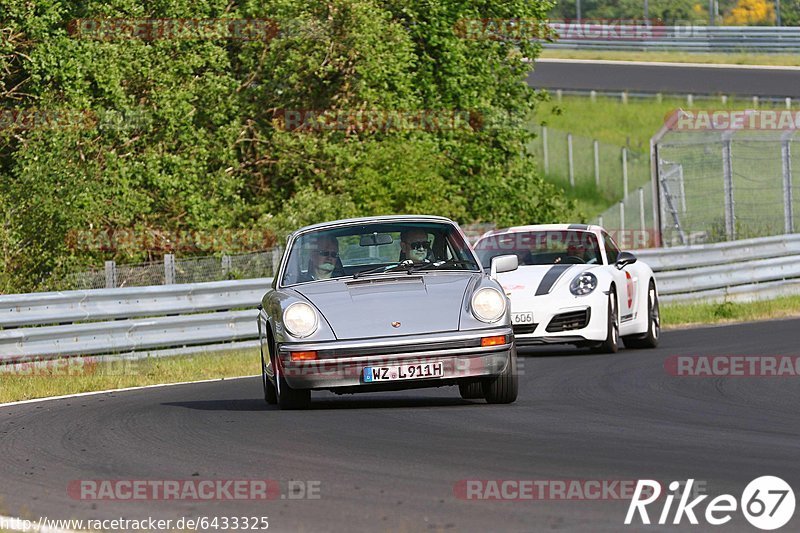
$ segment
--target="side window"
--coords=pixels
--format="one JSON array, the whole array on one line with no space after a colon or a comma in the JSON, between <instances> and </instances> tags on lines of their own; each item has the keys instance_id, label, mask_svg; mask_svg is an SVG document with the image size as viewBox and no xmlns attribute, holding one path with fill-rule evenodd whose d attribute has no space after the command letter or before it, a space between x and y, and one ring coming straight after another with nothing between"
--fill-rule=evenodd
<instances>
[{"instance_id":1,"label":"side window","mask_svg":"<svg viewBox=\"0 0 800 533\"><path fill-rule=\"evenodd\" d=\"M604 244L606 251L608 262L609 264L613 264L616 262L619 255L619 249L612 239L608 234L604 232L603 235Z\"/></svg>"}]
</instances>

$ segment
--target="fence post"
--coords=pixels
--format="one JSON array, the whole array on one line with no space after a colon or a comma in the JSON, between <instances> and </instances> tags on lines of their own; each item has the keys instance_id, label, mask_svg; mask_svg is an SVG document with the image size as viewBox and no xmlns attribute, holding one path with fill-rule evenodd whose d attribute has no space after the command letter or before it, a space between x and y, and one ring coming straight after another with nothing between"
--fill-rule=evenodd
<instances>
[{"instance_id":1,"label":"fence post","mask_svg":"<svg viewBox=\"0 0 800 533\"><path fill-rule=\"evenodd\" d=\"M164 254L164 261L165 284L175 284L175 267L174 254Z\"/></svg>"},{"instance_id":2,"label":"fence post","mask_svg":"<svg viewBox=\"0 0 800 533\"><path fill-rule=\"evenodd\" d=\"M590 93L590 101L594 103L595 102L596 102L597 93L595 90L591 90Z\"/></svg>"},{"instance_id":3,"label":"fence post","mask_svg":"<svg viewBox=\"0 0 800 533\"><path fill-rule=\"evenodd\" d=\"M790 130L785 133L782 137L782 147L781 145L782 159L783 187L784 199L785 233L794 233L793 214L792 175L791 160L791 142L790 137L794 132Z\"/></svg>"},{"instance_id":4,"label":"fence post","mask_svg":"<svg viewBox=\"0 0 800 533\"><path fill-rule=\"evenodd\" d=\"M115 261L105 261L105 288L117 288L117 274Z\"/></svg>"},{"instance_id":5,"label":"fence post","mask_svg":"<svg viewBox=\"0 0 800 533\"><path fill-rule=\"evenodd\" d=\"M568 154L568 172L570 185L574 188L575 184L574 174L573 155L573 141L572 134L568 132L567 136Z\"/></svg>"},{"instance_id":6,"label":"fence post","mask_svg":"<svg viewBox=\"0 0 800 533\"><path fill-rule=\"evenodd\" d=\"M687 97L687 106L689 107L693 106L693 96L692 94L688 94Z\"/></svg>"},{"instance_id":7,"label":"fence post","mask_svg":"<svg viewBox=\"0 0 800 533\"><path fill-rule=\"evenodd\" d=\"M227 279L230 274L232 265L231 261L231 257L228 255L222 255L221 261L221 265L224 279Z\"/></svg>"},{"instance_id":8,"label":"fence post","mask_svg":"<svg viewBox=\"0 0 800 533\"><path fill-rule=\"evenodd\" d=\"M792 98L790 97L786 97L785 100L785 105L786 109L791 109L792 103Z\"/></svg>"},{"instance_id":9,"label":"fence post","mask_svg":"<svg viewBox=\"0 0 800 533\"><path fill-rule=\"evenodd\" d=\"M272 275L276 277L278 270L282 256L282 249L279 245L272 249Z\"/></svg>"},{"instance_id":10,"label":"fence post","mask_svg":"<svg viewBox=\"0 0 800 533\"><path fill-rule=\"evenodd\" d=\"M594 159L594 168L596 187L599 188L600 184L600 176L599 153L599 142L596 140L593 141Z\"/></svg>"},{"instance_id":11,"label":"fence post","mask_svg":"<svg viewBox=\"0 0 800 533\"><path fill-rule=\"evenodd\" d=\"M730 131L723 136L723 147L722 151L723 163L724 195L725 226L726 236L726 240L735 240L736 236L735 231L735 218L733 187L732 161L731 148L732 143Z\"/></svg>"},{"instance_id":12,"label":"fence post","mask_svg":"<svg viewBox=\"0 0 800 533\"><path fill-rule=\"evenodd\" d=\"M543 155L544 171L546 175L549 174L549 165L548 142L548 131L546 126L542 126Z\"/></svg>"},{"instance_id":13,"label":"fence post","mask_svg":"<svg viewBox=\"0 0 800 533\"><path fill-rule=\"evenodd\" d=\"M602 227L604 227L604 220L602 215L601 214L598 218L598 225Z\"/></svg>"},{"instance_id":14,"label":"fence post","mask_svg":"<svg viewBox=\"0 0 800 533\"><path fill-rule=\"evenodd\" d=\"M623 198L628 197L628 176L627 153L627 148L623 147L622 150L622 161L623 183Z\"/></svg>"},{"instance_id":15,"label":"fence post","mask_svg":"<svg viewBox=\"0 0 800 533\"><path fill-rule=\"evenodd\" d=\"M624 201L620 201L619 204L619 208L620 226L619 231L621 235L625 230L625 208Z\"/></svg>"},{"instance_id":16,"label":"fence post","mask_svg":"<svg viewBox=\"0 0 800 533\"><path fill-rule=\"evenodd\" d=\"M646 229L645 216L645 204L644 191L643 187L638 187L639 211L639 217L640 229L644 231Z\"/></svg>"}]
</instances>

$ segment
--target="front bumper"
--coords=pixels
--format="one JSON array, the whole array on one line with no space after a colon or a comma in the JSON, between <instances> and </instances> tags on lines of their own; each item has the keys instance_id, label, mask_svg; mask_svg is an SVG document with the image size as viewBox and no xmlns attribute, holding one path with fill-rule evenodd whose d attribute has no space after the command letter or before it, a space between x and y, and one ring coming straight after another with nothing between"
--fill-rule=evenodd
<instances>
[{"instance_id":1,"label":"front bumper","mask_svg":"<svg viewBox=\"0 0 800 533\"><path fill-rule=\"evenodd\" d=\"M514 326L516 346L528 346L548 344L592 344L606 339L608 330L607 317L607 293L597 290L594 294L584 297L567 297L550 294L528 298L511 298L511 313L532 313L535 325ZM587 321L580 327L572 327L565 329L550 327L559 322L559 318L568 315L575 315L582 313L587 314Z\"/></svg>"},{"instance_id":2,"label":"front bumper","mask_svg":"<svg viewBox=\"0 0 800 533\"><path fill-rule=\"evenodd\" d=\"M504 371L514 351L513 331L509 326L463 332L343 341L311 343L284 343L278 347L280 373L290 387L300 389L314 389L393 390L455 384L461 381L498 375ZM442 377L371 383L364 383L362 375L364 367L410 364L422 364L427 362L442 362L444 373ZM300 361L291 360L293 352L317 352L316 360ZM481 338L503 336L506 342L493 346L481 347Z\"/></svg>"}]
</instances>

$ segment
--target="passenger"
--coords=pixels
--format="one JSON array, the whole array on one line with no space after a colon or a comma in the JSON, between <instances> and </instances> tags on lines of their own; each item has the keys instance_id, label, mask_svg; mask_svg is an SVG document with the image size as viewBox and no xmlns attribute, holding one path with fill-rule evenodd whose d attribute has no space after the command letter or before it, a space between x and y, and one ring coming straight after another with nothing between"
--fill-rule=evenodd
<instances>
[{"instance_id":1,"label":"passenger","mask_svg":"<svg viewBox=\"0 0 800 533\"><path fill-rule=\"evenodd\" d=\"M332 236L328 235L320 237L317 241L317 249L311 252L309 259L308 271L300 275L299 282L304 282L325 279L330 279L339 265L339 251L338 240Z\"/></svg>"}]
</instances>

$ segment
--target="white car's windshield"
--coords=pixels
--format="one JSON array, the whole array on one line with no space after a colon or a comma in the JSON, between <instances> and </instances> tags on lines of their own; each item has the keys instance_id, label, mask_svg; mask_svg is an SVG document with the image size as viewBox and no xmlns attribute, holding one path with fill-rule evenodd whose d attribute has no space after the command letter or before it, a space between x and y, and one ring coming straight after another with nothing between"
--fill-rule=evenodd
<instances>
[{"instance_id":1,"label":"white car's windshield","mask_svg":"<svg viewBox=\"0 0 800 533\"><path fill-rule=\"evenodd\" d=\"M517 255L520 266L528 265L569 264L602 264L600 248L595 234L589 231L575 230L550 230L544 231L517 232L493 235L482 238L475 246L476 252L484 267L488 268L492 258L497 256L511 254Z\"/></svg>"},{"instance_id":2,"label":"white car's windshield","mask_svg":"<svg viewBox=\"0 0 800 533\"><path fill-rule=\"evenodd\" d=\"M480 270L479 266L465 241L455 227L449 224L424 222L390 222L386 223L371 223L321 230L305 233L294 240L281 279L282 286L348 276L355 277L377 273L403 271Z\"/></svg>"}]
</instances>

